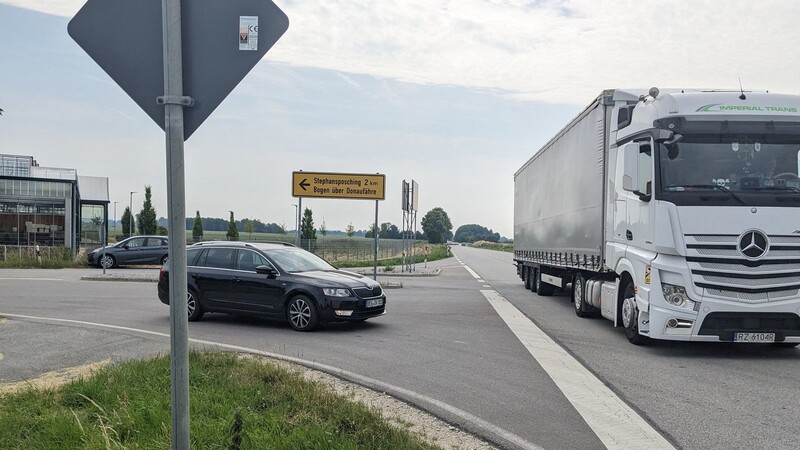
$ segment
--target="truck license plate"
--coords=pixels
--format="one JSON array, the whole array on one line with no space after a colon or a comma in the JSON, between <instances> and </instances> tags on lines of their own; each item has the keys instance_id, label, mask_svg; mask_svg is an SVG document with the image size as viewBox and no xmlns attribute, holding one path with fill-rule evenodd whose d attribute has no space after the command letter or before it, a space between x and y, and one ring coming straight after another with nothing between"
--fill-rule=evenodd
<instances>
[{"instance_id":1,"label":"truck license plate","mask_svg":"<svg viewBox=\"0 0 800 450\"><path fill-rule=\"evenodd\" d=\"M376 299L366 300L365 305L366 308L378 307L383 305L383 298L378 298L380 299Z\"/></svg>"},{"instance_id":2,"label":"truck license plate","mask_svg":"<svg viewBox=\"0 0 800 450\"><path fill-rule=\"evenodd\" d=\"M753 343L775 343L775 333L764 333L742 332L735 332L734 335L734 342Z\"/></svg>"}]
</instances>

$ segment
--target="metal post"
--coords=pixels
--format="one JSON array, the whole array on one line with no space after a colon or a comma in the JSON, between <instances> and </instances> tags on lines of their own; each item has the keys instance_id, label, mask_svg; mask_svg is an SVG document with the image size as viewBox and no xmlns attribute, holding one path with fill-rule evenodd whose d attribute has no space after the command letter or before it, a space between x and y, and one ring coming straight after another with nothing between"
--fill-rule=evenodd
<instances>
[{"instance_id":1,"label":"metal post","mask_svg":"<svg viewBox=\"0 0 800 450\"><path fill-rule=\"evenodd\" d=\"M296 244L298 247L302 247L300 227L301 223L302 205L302 197L298 199L298 205L297 212L298 210L296 225L297 223L296 230Z\"/></svg>"},{"instance_id":2,"label":"metal post","mask_svg":"<svg viewBox=\"0 0 800 450\"><path fill-rule=\"evenodd\" d=\"M107 244L103 242L108 240L107 239L103 239L102 235L104 231L105 230L101 229L101 240L102 250L100 260L101 264L100 264L103 270L103 275L107 274L106 273L106 268L103 262L105 256Z\"/></svg>"},{"instance_id":3,"label":"metal post","mask_svg":"<svg viewBox=\"0 0 800 450\"><path fill-rule=\"evenodd\" d=\"M378 211L379 202L377 199L375 202L375 217L374 240L374 262L373 273L373 277L377 282L377 266L378 244Z\"/></svg>"},{"instance_id":4,"label":"metal post","mask_svg":"<svg viewBox=\"0 0 800 450\"><path fill-rule=\"evenodd\" d=\"M117 233L116 216L116 207L118 202L116 200L114 203L114 219L113 217L114 224L114 228L115 240L116 238Z\"/></svg>"},{"instance_id":5,"label":"metal post","mask_svg":"<svg viewBox=\"0 0 800 450\"><path fill-rule=\"evenodd\" d=\"M172 450L188 450L190 445L189 434L189 373L188 350L188 316L186 302L187 292L184 153L184 125L183 104L191 104L183 99L182 72L181 6L180 0L162 0L162 15L163 37L165 128L166 135L169 231L169 254L170 274L169 278L170 308L171 388L172 422Z\"/></svg>"},{"instance_id":6,"label":"metal post","mask_svg":"<svg viewBox=\"0 0 800 450\"><path fill-rule=\"evenodd\" d=\"M134 235L134 216L132 208L132 198L133 194L138 193L135 191L131 191L130 194L130 205L129 203L130 218L129 237Z\"/></svg>"}]
</instances>

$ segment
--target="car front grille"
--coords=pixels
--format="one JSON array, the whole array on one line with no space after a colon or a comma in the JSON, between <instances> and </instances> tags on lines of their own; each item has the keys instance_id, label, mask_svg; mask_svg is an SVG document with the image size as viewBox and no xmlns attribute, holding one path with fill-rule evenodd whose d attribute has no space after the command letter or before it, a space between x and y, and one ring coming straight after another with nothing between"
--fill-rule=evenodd
<instances>
[{"instance_id":1,"label":"car front grille","mask_svg":"<svg viewBox=\"0 0 800 450\"><path fill-rule=\"evenodd\" d=\"M770 249L760 260L748 260L737 248L739 235L685 235L687 260L692 275L692 281L697 288L705 289L707 294L722 298L753 304L782 300L797 296L800 291L800 274L797 269L800 264L800 235L782 236L769 236Z\"/></svg>"},{"instance_id":2,"label":"car front grille","mask_svg":"<svg viewBox=\"0 0 800 450\"><path fill-rule=\"evenodd\" d=\"M354 288L353 290L356 295L360 298L368 298L377 297L381 296L383 292L381 286L377 286L372 288L365 287L361 288Z\"/></svg>"}]
</instances>

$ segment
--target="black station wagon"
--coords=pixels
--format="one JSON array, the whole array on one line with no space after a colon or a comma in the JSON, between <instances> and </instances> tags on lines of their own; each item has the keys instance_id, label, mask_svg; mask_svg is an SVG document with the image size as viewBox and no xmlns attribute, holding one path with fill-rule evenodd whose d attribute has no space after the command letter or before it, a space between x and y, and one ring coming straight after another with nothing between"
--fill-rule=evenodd
<instances>
[{"instance_id":1,"label":"black station wagon","mask_svg":"<svg viewBox=\"0 0 800 450\"><path fill-rule=\"evenodd\" d=\"M187 250L188 309L189 321L200 320L205 313L217 312L250 314L285 318L295 330L310 331L329 321L360 321L385 314L386 297L379 283L361 275L337 269L312 253L289 244L279 243L205 242L190 246ZM169 304L169 262L161 269L158 285L158 297L164 304Z\"/></svg>"}]
</instances>

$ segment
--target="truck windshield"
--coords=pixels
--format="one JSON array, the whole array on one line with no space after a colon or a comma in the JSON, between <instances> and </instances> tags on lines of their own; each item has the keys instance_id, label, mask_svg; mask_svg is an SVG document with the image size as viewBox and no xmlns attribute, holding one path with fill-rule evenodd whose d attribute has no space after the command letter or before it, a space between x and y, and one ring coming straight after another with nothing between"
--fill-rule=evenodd
<instances>
[{"instance_id":1,"label":"truck windshield","mask_svg":"<svg viewBox=\"0 0 800 450\"><path fill-rule=\"evenodd\" d=\"M800 136L760 135L690 134L684 136L677 142L669 144L659 143L658 148L659 198L681 204L701 204L716 203L728 205L800 206Z\"/></svg>"}]
</instances>

